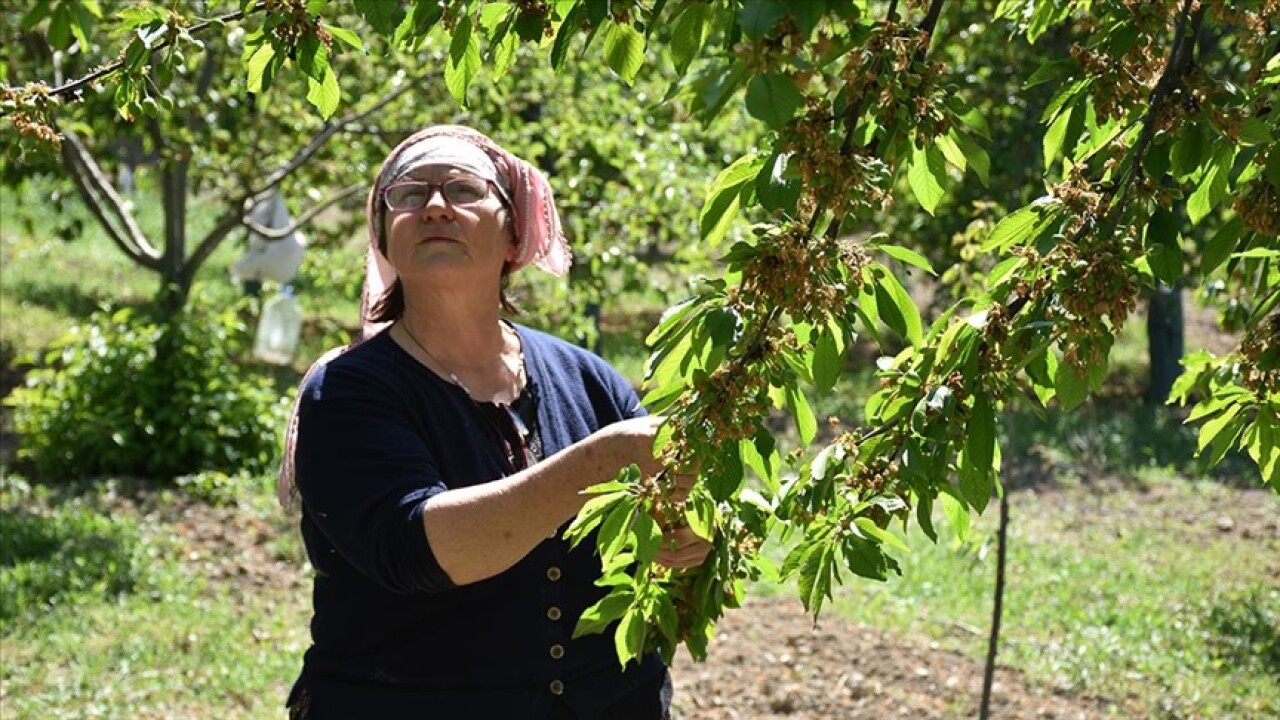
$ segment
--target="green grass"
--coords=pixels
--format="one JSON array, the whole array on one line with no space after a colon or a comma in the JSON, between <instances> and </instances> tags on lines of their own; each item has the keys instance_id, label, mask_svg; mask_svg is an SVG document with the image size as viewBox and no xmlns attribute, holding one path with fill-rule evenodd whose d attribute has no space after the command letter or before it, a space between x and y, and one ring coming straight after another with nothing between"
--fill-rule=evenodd
<instances>
[{"instance_id":1,"label":"green grass","mask_svg":"<svg viewBox=\"0 0 1280 720\"><path fill-rule=\"evenodd\" d=\"M302 585L226 581L208 558L193 561L194 548L183 535L183 512L191 503L180 493L123 491L118 483L102 482L71 492L30 486L10 476L0 491L0 504L9 515L19 506L26 509L34 530L7 540L5 562L0 565L0 579L7 592L31 584L31 574L16 572L37 554L46 576L65 580L64 591L42 599L27 591L16 596L28 605L0 629L0 665L5 693L0 703L0 714L7 718L111 717L277 717L307 645L308 594ZM296 578L302 573L302 552L291 521L277 511L264 478L240 481L233 515L234 533L255 524L271 529L265 552ZM130 559L131 581L126 589L83 580L87 573L80 548L93 539L108 548L88 560ZM115 534L103 534L89 522L68 523L67 501L110 515ZM42 540L62 530L55 549ZM10 563L13 549L25 562ZM215 557L220 547L199 550ZM81 532L66 534L68 524ZM122 501L122 493L139 499Z\"/></svg>"}]
</instances>

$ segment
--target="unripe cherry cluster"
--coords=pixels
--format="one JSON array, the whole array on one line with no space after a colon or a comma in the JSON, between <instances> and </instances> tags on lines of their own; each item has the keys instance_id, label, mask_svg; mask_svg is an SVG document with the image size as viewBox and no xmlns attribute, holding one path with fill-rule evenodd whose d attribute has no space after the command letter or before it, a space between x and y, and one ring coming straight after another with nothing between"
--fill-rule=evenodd
<instances>
[{"instance_id":1,"label":"unripe cherry cluster","mask_svg":"<svg viewBox=\"0 0 1280 720\"><path fill-rule=\"evenodd\" d=\"M33 140L40 145L56 150L60 149L62 137L50 124L48 86L38 83L30 83L20 88L5 88L0 104L20 136Z\"/></svg>"}]
</instances>

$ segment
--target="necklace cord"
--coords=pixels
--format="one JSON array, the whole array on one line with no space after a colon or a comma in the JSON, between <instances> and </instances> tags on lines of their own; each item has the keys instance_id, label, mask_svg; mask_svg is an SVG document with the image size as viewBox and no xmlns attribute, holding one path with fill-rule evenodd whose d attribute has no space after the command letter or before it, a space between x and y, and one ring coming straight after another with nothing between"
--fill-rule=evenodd
<instances>
[{"instance_id":1,"label":"necklace cord","mask_svg":"<svg viewBox=\"0 0 1280 720\"><path fill-rule=\"evenodd\" d=\"M469 389L453 371L433 354L425 346L416 336L407 323L402 320L399 324L412 342L433 362L444 372L448 375L449 380L465 392L470 397L474 400L474 396ZM513 398L519 396L519 392L527 377L524 365L525 364L523 346L517 332L516 339L520 346L517 367L516 371L511 371L510 367L504 360L503 365L512 374L513 392Z\"/></svg>"}]
</instances>

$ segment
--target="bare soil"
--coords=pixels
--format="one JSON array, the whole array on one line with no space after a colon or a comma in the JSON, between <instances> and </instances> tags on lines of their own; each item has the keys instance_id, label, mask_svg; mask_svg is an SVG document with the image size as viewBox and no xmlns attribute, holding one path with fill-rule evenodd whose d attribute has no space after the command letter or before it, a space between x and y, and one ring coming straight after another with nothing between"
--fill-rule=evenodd
<instances>
[{"instance_id":1,"label":"bare soil","mask_svg":"<svg viewBox=\"0 0 1280 720\"><path fill-rule=\"evenodd\" d=\"M706 662L696 665L685 655L678 656L673 669L678 720L822 720L872 718L977 718L984 671L983 661L939 648L929 641L898 637L873 628L851 624L825 614L816 627L795 598L767 598L747 602L743 608L729 612L719 625ZM992 693L991 716L1001 718L1102 718L1114 704L1094 697L1058 695L1050 689L1032 686L1016 671L998 667Z\"/></svg>"}]
</instances>

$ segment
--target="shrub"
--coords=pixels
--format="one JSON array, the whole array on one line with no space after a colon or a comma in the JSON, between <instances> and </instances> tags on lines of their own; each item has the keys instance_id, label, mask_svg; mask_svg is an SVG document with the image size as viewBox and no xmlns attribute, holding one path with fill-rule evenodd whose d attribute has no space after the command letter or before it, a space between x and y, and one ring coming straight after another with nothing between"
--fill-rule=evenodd
<instances>
[{"instance_id":1,"label":"shrub","mask_svg":"<svg viewBox=\"0 0 1280 720\"><path fill-rule=\"evenodd\" d=\"M25 386L15 390L8 402L15 407L14 422L21 439L18 457L31 461L42 476L51 478L117 473L165 479L206 470L261 472L268 470L277 459L279 430L284 426L288 400L275 391L270 380L239 365L235 358L244 351L249 333L236 307L213 313L191 307L162 322L151 321L131 310L95 313L84 326L76 327L50 346L42 366L29 372Z\"/></svg>"}]
</instances>

